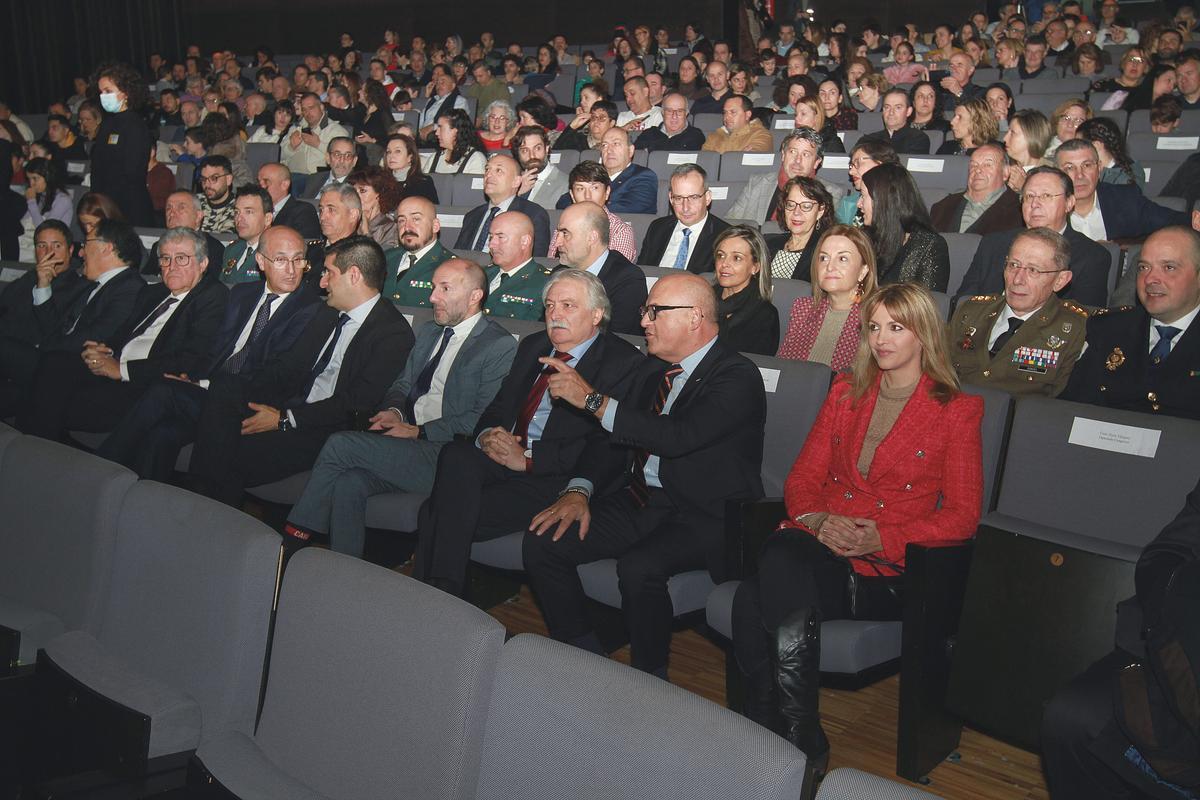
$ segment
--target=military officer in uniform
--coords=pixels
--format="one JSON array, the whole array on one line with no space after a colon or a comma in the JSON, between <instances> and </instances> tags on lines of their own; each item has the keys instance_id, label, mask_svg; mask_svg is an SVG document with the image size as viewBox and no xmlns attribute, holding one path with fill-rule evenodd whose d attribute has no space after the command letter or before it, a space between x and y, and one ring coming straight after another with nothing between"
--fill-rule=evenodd
<instances>
[{"instance_id":1,"label":"military officer in uniform","mask_svg":"<svg viewBox=\"0 0 1200 800\"><path fill-rule=\"evenodd\" d=\"M486 269L489 291L484 311L493 316L538 321L544 317L542 293L552 270L532 259L535 235L533 223L527 215L518 211L507 211L495 216L489 230L488 245L493 264Z\"/></svg>"},{"instance_id":2,"label":"military officer in uniform","mask_svg":"<svg viewBox=\"0 0 1200 800\"><path fill-rule=\"evenodd\" d=\"M245 184L238 189L235 201L235 228L239 238L225 248L221 268L218 276L221 282L231 286L236 284L263 280L255 257L261 235L273 222L273 204L267 191L254 184Z\"/></svg>"},{"instance_id":3,"label":"military officer in uniform","mask_svg":"<svg viewBox=\"0 0 1200 800\"><path fill-rule=\"evenodd\" d=\"M1085 342L1087 312L1075 303L1058 299L1054 294L1071 281L1069 241L1048 228L1035 228L1022 232L1011 244L1004 269L1005 293L965 298L955 311L950 324L952 356L959 378L965 383L996 387L1015 395L1036 394L1054 397L1063 391Z\"/></svg>"},{"instance_id":4,"label":"military officer in uniform","mask_svg":"<svg viewBox=\"0 0 1200 800\"><path fill-rule=\"evenodd\" d=\"M1181 225L1158 230L1145 241L1137 265L1136 291L1141 306L1096 311L1089 322L1085 349L1061 398L1142 412L1200 419L1200 327L1195 323L1200 307L1200 234Z\"/></svg>"},{"instance_id":5,"label":"military officer in uniform","mask_svg":"<svg viewBox=\"0 0 1200 800\"><path fill-rule=\"evenodd\" d=\"M413 196L405 199L399 205L396 216L400 247L386 251L387 276L382 296L402 306L430 306L429 299L433 286L433 274L438 266L455 255L443 246L438 238L441 227L433 203L424 197Z\"/></svg>"}]
</instances>

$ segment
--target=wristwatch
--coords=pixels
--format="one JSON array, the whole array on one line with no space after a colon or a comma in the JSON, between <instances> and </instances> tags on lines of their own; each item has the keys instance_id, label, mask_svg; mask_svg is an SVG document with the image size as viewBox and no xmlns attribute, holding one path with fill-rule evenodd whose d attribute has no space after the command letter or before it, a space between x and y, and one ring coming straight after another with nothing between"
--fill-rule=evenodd
<instances>
[{"instance_id":1,"label":"wristwatch","mask_svg":"<svg viewBox=\"0 0 1200 800\"><path fill-rule=\"evenodd\" d=\"M290 431L293 427L285 412L281 412L278 426L278 430L282 432Z\"/></svg>"},{"instance_id":2,"label":"wristwatch","mask_svg":"<svg viewBox=\"0 0 1200 800\"><path fill-rule=\"evenodd\" d=\"M604 395L598 392L592 392L585 397L584 406L585 410L593 414L597 412L603 404L604 399Z\"/></svg>"}]
</instances>

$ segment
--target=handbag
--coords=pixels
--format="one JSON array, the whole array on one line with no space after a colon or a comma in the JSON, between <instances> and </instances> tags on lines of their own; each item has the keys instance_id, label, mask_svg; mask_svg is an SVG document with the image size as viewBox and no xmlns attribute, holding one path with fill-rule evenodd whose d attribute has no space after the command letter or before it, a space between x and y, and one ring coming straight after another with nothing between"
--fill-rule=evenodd
<instances>
[{"instance_id":1,"label":"handbag","mask_svg":"<svg viewBox=\"0 0 1200 800\"><path fill-rule=\"evenodd\" d=\"M900 620L903 616L903 595L904 571L902 566L876 556L866 555L846 560L848 569L847 584L847 599L850 618L856 620ZM852 560L857 560L870 566L876 575L863 575L853 569ZM900 573L896 575L883 575L881 565Z\"/></svg>"}]
</instances>

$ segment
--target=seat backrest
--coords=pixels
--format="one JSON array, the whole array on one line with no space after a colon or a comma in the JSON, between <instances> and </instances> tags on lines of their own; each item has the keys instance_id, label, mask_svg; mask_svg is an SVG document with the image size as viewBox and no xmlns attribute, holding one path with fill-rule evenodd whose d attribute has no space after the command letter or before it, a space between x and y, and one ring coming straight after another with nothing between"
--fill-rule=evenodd
<instances>
[{"instance_id":1,"label":"seat backrest","mask_svg":"<svg viewBox=\"0 0 1200 800\"><path fill-rule=\"evenodd\" d=\"M744 354L758 366L763 376L766 391L767 413L762 467L761 471L766 497L782 497L783 485L827 396L832 373L826 365L813 362L790 360L754 354Z\"/></svg>"},{"instance_id":2,"label":"seat backrest","mask_svg":"<svg viewBox=\"0 0 1200 800\"><path fill-rule=\"evenodd\" d=\"M648 154L647 166L662 180L669 179L672 172L679 165L692 163L697 164L705 170L709 181L716 180L719 172L721 154L710 151L673 151L657 150Z\"/></svg>"},{"instance_id":3,"label":"seat backrest","mask_svg":"<svg viewBox=\"0 0 1200 800\"><path fill-rule=\"evenodd\" d=\"M1045 398L1027 397L1017 402L1004 465L997 512L1091 538L1140 547L1153 538L1178 511L1196 479L1196 455L1200 450L1200 421L1151 415ZM1147 456L1127 452L1141 446ZM1156 437L1157 447L1148 445Z\"/></svg>"},{"instance_id":4,"label":"seat backrest","mask_svg":"<svg viewBox=\"0 0 1200 800\"><path fill-rule=\"evenodd\" d=\"M772 282L772 302L779 314L781 338L785 334L793 305L799 297L812 297L812 284L807 280L775 279Z\"/></svg>"},{"instance_id":5,"label":"seat backrest","mask_svg":"<svg viewBox=\"0 0 1200 800\"><path fill-rule=\"evenodd\" d=\"M111 580L117 523L122 501L136 479L134 473L114 463L41 438L15 435L7 425L0 440L0 504L4 521L0 528L0 595L56 616L68 630L95 631L102 600Z\"/></svg>"},{"instance_id":6,"label":"seat backrest","mask_svg":"<svg viewBox=\"0 0 1200 800\"><path fill-rule=\"evenodd\" d=\"M1032 94L1046 94L1050 93L1065 94L1075 94L1082 99L1085 92L1090 88L1091 82L1089 78L1072 76L1063 78L1022 81L1021 86L1021 94L1025 95Z\"/></svg>"},{"instance_id":7,"label":"seat backrest","mask_svg":"<svg viewBox=\"0 0 1200 800\"><path fill-rule=\"evenodd\" d=\"M994 509L1006 445L1013 412L1013 397L1007 393L990 387L970 385L962 387L965 392L982 397L985 405L983 419L981 423L982 461L984 484L982 513L986 513Z\"/></svg>"},{"instance_id":8,"label":"seat backrest","mask_svg":"<svg viewBox=\"0 0 1200 800\"><path fill-rule=\"evenodd\" d=\"M483 175L458 174L453 176L452 185L451 204L468 208L472 208L486 201L483 192Z\"/></svg>"},{"instance_id":9,"label":"seat backrest","mask_svg":"<svg viewBox=\"0 0 1200 800\"><path fill-rule=\"evenodd\" d=\"M747 181L751 176L768 172L773 173L777 170L780 156L777 152L761 153L731 151L721 155L719 180L725 182Z\"/></svg>"},{"instance_id":10,"label":"seat backrest","mask_svg":"<svg viewBox=\"0 0 1200 800\"><path fill-rule=\"evenodd\" d=\"M902 155L901 159L919 187L936 187L945 188L951 191L962 191L966 184L969 161L968 156L938 156Z\"/></svg>"},{"instance_id":11,"label":"seat backrest","mask_svg":"<svg viewBox=\"0 0 1200 800\"><path fill-rule=\"evenodd\" d=\"M518 341L522 338L531 334L545 331L545 323L543 322L510 318L499 316L489 317L510 332Z\"/></svg>"},{"instance_id":12,"label":"seat backrest","mask_svg":"<svg viewBox=\"0 0 1200 800\"><path fill-rule=\"evenodd\" d=\"M193 164L187 163L177 163L174 170L177 189L186 190L191 190L193 177L195 168Z\"/></svg>"},{"instance_id":13,"label":"seat backrest","mask_svg":"<svg viewBox=\"0 0 1200 800\"><path fill-rule=\"evenodd\" d=\"M503 626L469 603L387 569L337 553L308 547L289 560L280 595L262 715L254 740L275 765L322 796L362 799L409 797L430 800L459 800L474 796L485 719L504 635Z\"/></svg>"},{"instance_id":14,"label":"seat backrest","mask_svg":"<svg viewBox=\"0 0 1200 800\"><path fill-rule=\"evenodd\" d=\"M396 306L403 313L411 328L415 331L426 322L433 319L433 309L426 307Z\"/></svg>"},{"instance_id":15,"label":"seat backrest","mask_svg":"<svg viewBox=\"0 0 1200 800\"><path fill-rule=\"evenodd\" d=\"M1144 133L1130 132L1127 137L1127 145L1130 157L1137 161L1156 160L1179 163L1200 148L1200 134L1177 134L1161 135L1153 133Z\"/></svg>"},{"instance_id":16,"label":"seat backrest","mask_svg":"<svg viewBox=\"0 0 1200 800\"><path fill-rule=\"evenodd\" d=\"M978 234L964 233L943 233L942 237L946 240L949 252L950 268L948 287L959 287L971 263L982 237Z\"/></svg>"},{"instance_id":17,"label":"seat backrest","mask_svg":"<svg viewBox=\"0 0 1200 800\"><path fill-rule=\"evenodd\" d=\"M453 247L458 236L463 226L465 216L472 208L468 206L453 206L442 203L437 208L437 216L441 226L440 239L443 245L447 247Z\"/></svg>"},{"instance_id":18,"label":"seat backrest","mask_svg":"<svg viewBox=\"0 0 1200 800\"><path fill-rule=\"evenodd\" d=\"M863 134L869 134L883 130L882 112L870 112L860 111L858 114L858 124L856 130Z\"/></svg>"},{"instance_id":19,"label":"seat backrest","mask_svg":"<svg viewBox=\"0 0 1200 800\"><path fill-rule=\"evenodd\" d=\"M654 798L658 800L691 800L793 798L801 796L805 756L787 742L737 714L676 686L608 659L531 634L522 634L509 641L502 649L486 725L477 800L555 800L574 793L607 798Z\"/></svg>"},{"instance_id":20,"label":"seat backrest","mask_svg":"<svg viewBox=\"0 0 1200 800\"><path fill-rule=\"evenodd\" d=\"M279 162L280 158L280 145L273 143L250 143L246 146L246 160L248 169L252 179L256 181L259 168L266 164Z\"/></svg>"},{"instance_id":21,"label":"seat backrest","mask_svg":"<svg viewBox=\"0 0 1200 800\"><path fill-rule=\"evenodd\" d=\"M1179 166L1179 162L1175 161L1152 160L1140 161L1143 171L1145 183L1144 193L1146 197L1155 198L1160 196L1164 188Z\"/></svg>"}]
</instances>

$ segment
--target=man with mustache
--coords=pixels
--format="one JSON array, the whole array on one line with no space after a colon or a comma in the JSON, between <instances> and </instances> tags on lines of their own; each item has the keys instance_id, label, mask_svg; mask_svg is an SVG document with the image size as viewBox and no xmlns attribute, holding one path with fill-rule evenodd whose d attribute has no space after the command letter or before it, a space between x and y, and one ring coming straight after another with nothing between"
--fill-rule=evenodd
<instances>
[{"instance_id":1,"label":"man with mustache","mask_svg":"<svg viewBox=\"0 0 1200 800\"><path fill-rule=\"evenodd\" d=\"M533 259L534 227L529 217L517 210L498 214L490 228L489 247L492 263L486 270L489 283L485 311L488 315L536 321L542 320L542 291L552 270Z\"/></svg>"},{"instance_id":2,"label":"man with mustache","mask_svg":"<svg viewBox=\"0 0 1200 800\"><path fill-rule=\"evenodd\" d=\"M405 199L399 205L396 216L400 247L386 251L388 273L383 292L384 297L405 306L428 306L434 272L439 265L453 257L453 253L441 245L438 237L441 227L434 204L423 197L413 196Z\"/></svg>"}]
</instances>

